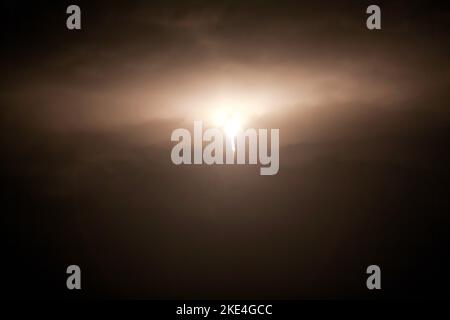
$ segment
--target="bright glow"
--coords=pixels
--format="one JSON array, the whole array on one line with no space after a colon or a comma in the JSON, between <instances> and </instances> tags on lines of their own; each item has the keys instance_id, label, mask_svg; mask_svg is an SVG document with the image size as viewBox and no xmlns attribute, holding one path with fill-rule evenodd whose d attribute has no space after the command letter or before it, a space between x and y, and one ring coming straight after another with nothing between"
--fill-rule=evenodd
<instances>
[{"instance_id":1,"label":"bright glow","mask_svg":"<svg viewBox=\"0 0 450 320\"><path fill-rule=\"evenodd\" d=\"M228 118L225 123L224 129L227 136L228 135L230 137L235 137L238 132L241 128L241 121L239 117L238 116L234 116L229 118Z\"/></svg>"},{"instance_id":2,"label":"bright glow","mask_svg":"<svg viewBox=\"0 0 450 320\"><path fill-rule=\"evenodd\" d=\"M235 138L237 134L242 128L242 118L239 113L235 112L232 113L221 110L217 111L213 118L213 121L216 126L222 129L225 133L227 138L231 139L232 149L235 152Z\"/></svg>"}]
</instances>

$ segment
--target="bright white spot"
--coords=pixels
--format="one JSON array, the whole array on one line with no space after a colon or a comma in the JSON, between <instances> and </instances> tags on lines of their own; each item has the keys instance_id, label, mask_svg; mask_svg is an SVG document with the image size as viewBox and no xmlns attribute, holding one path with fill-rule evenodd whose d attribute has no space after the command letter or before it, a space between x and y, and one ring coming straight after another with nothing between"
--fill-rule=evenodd
<instances>
[{"instance_id":1,"label":"bright white spot","mask_svg":"<svg viewBox=\"0 0 450 320\"><path fill-rule=\"evenodd\" d=\"M221 128L225 133L227 138L231 140L232 150L235 151L235 139L237 134L242 128L242 120L241 115L235 112L231 114L221 110L216 113L213 118L215 126Z\"/></svg>"}]
</instances>

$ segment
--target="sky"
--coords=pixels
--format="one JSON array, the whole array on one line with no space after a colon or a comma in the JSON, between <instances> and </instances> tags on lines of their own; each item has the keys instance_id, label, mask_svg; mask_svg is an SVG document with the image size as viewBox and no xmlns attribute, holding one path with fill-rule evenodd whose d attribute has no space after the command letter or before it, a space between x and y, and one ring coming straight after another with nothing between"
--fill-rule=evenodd
<instances>
[{"instance_id":1,"label":"sky","mask_svg":"<svg viewBox=\"0 0 450 320\"><path fill-rule=\"evenodd\" d=\"M1 23L0 83L1 163L4 236L7 245L5 271L10 276L5 285L10 296L65 296L65 266L77 261L86 276L86 291L81 296L139 298L342 298L439 296L444 293L448 214L450 109L449 4L425 1L378 1L382 11L382 30L369 31L365 26L369 2L361 1L135 1L124 3L112 1L80 1L83 29L71 32L65 28L67 4L0 1ZM280 128L280 171L276 176L261 177L257 166L175 166L170 162L171 131L183 127L192 130L194 120L210 121L213 113L224 108L242 113L249 128ZM366 266L379 263L383 272L383 296L365 289Z\"/></svg>"}]
</instances>

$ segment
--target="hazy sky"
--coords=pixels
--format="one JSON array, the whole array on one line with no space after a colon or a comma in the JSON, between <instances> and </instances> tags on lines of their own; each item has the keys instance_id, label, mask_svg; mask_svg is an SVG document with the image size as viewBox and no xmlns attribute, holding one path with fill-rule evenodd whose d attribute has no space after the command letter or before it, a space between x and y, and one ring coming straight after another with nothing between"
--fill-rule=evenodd
<instances>
[{"instance_id":1,"label":"hazy sky","mask_svg":"<svg viewBox=\"0 0 450 320\"><path fill-rule=\"evenodd\" d=\"M377 263L383 266L385 297L439 295L448 277L443 261L448 258L449 187L450 81L450 6L428 1L377 1L382 9L382 31L369 31L365 26L365 8L373 1L136 1L119 4L114 1L77 1L82 10L82 31L66 30L66 3L45 5L39 2L1 1L0 104L1 135L2 215L6 248L3 290L15 295L61 296L65 291L65 267L75 262L83 266L87 296L179 298L252 298L371 297L364 287L366 265ZM193 119L204 120L221 107L236 109L247 117L249 127L280 129L280 172L274 177L260 177L257 166L174 166L170 160L170 132L181 126L191 129Z\"/></svg>"},{"instance_id":2,"label":"hazy sky","mask_svg":"<svg viewBox=\"0 0 450 320\"><path fill-rule=\"evenodd\" d=\"M9 80L4 79L2 98L15 103L13 112L24 118L32 117L37 124L57 129L98 128L139 124L149 120L168 118L188 120L208 118L211 112L224 106L237 109L250 117L303 118L303 113L322 112L336 116L347 113L349 109L406 108L422 97L446 91L449 76L448 59L448 8L421 2L399 2L383 5L383 30L379 33L365 29L365 4L356 2L337 4L321 1L303 5L295 1L276 2L266 1L218 1L213 3L200 1L158 2L151 5L140 1L127 5L108 2L97 4L82 3L82 31L70 32L64 28L66 15L63 5L45 6L40 10L37 4L3 4L2 13L6 18L3 29L4 45L2 66ZM283 125L279 119L271 127Z\"/></svg>"}]
</instances>

